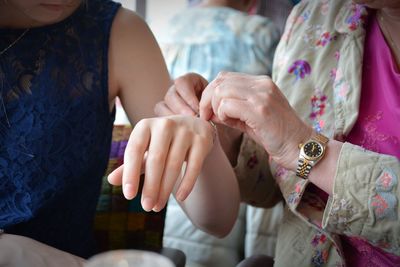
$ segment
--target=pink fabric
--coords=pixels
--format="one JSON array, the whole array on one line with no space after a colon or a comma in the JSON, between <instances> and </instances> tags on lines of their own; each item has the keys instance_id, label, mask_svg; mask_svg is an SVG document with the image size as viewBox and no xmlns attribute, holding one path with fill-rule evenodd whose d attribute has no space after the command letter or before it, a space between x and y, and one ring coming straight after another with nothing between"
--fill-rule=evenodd
<instances>
[{"instance_id":1,"label":"pink fabric","mask_svg":"<svg viewBox=\"0 0 400 267\"><path fill-rule=\"evenodd\" d=\"M348 136L346 141L359 145L369 150L381 153L395 156L400 159L400 73L395 63L394 58L389 47L386 42L377 20L374 15L370 20L367 30L367 36L365 44L362 85L362 92L359 117L354 127ZM387 253L363 240L356 238L342 236L343 245L347 266L400 266L400 257Z\"/></svg>"}]
</instances>

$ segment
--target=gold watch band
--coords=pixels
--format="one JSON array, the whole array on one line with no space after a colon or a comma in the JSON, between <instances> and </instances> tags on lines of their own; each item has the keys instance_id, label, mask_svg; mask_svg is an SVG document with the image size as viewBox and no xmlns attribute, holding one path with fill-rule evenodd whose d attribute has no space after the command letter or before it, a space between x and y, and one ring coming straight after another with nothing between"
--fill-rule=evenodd
<instances>
[{"instance_id":1,"label":"gold watch band","mask_svg":"<svg viewBox=\"0 0 400 267\"><path fill-rule=\"evenodd\" d=\"M298 164L297 170L296 171L296 175L304 179L307 179L309 174L312 167L308 160L304 159L305 158L300 158Z\"/></svg>"},{"instance_id":2,"label":"gold watch band","mask_svg":"<svg viewBox=\"0 0 400 267\"><path fill-rule=\"evenodd\" d=\"M301 178L306 179L307 179L310 172L313 166L323 157L324 153L323 153L319 159L315 161L311 161L307 159L303 156L301 152L300 153L300 154L296 171L296 175ZM317 134L308 141L313 140L319 143L325 148L329 140L330 139L321 134ZM299 147L303 147L303 144L300 144Z\"/></svg>"},{"instance_id":3,"label":"gold watch band","mask_svg":"<svg viewBox=\"0 0 400 267\"><path fill-rule=\"evenodd\" d=\"M325 146L328 143L329 139L329 138L321 134L317 134L311 139L313 139L319 142L324 144Z\"/></svg>"}]
</instances>

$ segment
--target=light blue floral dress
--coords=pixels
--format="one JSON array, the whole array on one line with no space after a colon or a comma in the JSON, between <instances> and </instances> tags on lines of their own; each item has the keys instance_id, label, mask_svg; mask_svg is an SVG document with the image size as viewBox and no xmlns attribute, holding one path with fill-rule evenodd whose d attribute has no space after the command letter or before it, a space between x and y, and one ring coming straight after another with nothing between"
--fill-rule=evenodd
<instances>
[{"instance_id":1,"label":"light blue floral dress","mask_svg":"<svg viewBox=\"0 0 400 267\"><path fill-rule=\"evenodd\" d=\"M271 74L273 56L279 37L279 32L270 20L264 17L248 14L225 7L200 7L185 10L172 18L169 23L165 32L159 40L171 75L175 78L188 72L195 72L203 75L206 79L211 80L221 71L232 71L256 74Z\"/></svg>"}]
</instances>

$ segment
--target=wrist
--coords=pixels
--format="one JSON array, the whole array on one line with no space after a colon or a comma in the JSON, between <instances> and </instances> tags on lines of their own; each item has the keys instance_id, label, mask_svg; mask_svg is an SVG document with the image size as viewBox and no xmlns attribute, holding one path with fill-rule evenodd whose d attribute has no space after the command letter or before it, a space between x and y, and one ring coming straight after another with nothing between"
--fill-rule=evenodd
<instances>
[{"instance_id":1,"label":"wrist","mask_svg":"<svg viewBox=\"0 0 400 267\"><path fill-rule=\"evenodd\" d=\"M298 166L299 156L300 150L299 145L304 143L311 138L316 135L313 129L309 127L306 127L301 130L297 131L286 143L280 154L277 156L273 157L274 161L278 163L281 166L288 170L296 172Z\"/></svg>"}]
</instances>

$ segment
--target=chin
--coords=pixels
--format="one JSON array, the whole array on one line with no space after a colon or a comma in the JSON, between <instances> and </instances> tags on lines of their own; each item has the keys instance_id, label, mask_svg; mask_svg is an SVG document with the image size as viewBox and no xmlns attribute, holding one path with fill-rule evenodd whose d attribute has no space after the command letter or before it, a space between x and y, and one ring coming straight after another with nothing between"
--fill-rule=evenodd
<instances>
[{"instance_id":1,"label":"chin","mask_svg":"<svg viewBox=\"0 0 400 267\"><path fill-rule=\"evenodd\" d=\"M30 17L39 24L44 24L48 25L49 24L53 24L58 22L62 20L63 16L63 12L35 12L35 14L31 14Z\"/></svg>"}]
</instances>

